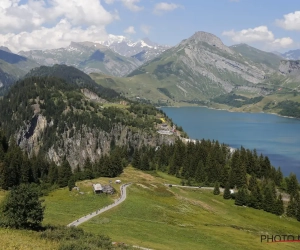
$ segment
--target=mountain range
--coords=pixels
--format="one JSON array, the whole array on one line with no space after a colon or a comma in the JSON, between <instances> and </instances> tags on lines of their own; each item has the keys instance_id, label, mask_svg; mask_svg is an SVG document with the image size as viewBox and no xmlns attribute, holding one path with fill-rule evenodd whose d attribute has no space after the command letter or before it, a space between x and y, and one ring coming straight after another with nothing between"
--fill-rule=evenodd
<instances>
[{"instance_id":1,"label":"mountain range","mask_svg":"<svg viewBox=\"0 0 300 250\"><path fill-rule=\"evenodd\" d=\"M109 35L107 40L99 42L99 43L104 45L108 47L114 51L124 56L129 57L135 58L141 62L143 63L152 59L156 57L164 51L172 47L170 46L164 45L160 45L149 40L149 38L145 38L141 40L135 42L123 36L119 36Z\"/></svg>"},{"instance_id":2,"label":"mountain range","mask_svg":"<svg viewBox=\"0 0 300 250\"><path fill-rule=\"evenodd\" d=\"M137 100L143 100L154 104L177 105L198 104L219 107L220 101L226 94L229 99L233 98L231 94L236 94L239 101L245 98L264 97L274 94L281 87L286 93L299 92L299 81L298 63L294 60L284 60L283 57L297 58L297 50L282 54L265 52L244 44L229 46L224 45L220 38L207 32L198 32L173 47L159 45L146 38L135 42L123 36L116 36L110 35L106 41L90 42L72 42L69 47L49 50L43 50L21 51L17 54L10 52L9 48L1 47L0 54L0 88L2 93L9 88L11 83L21 78L34 67L41 65L51 66L57 64L64 64L73 66L89 74L99 84L115 90L127 98ZM221 99L215 98L222 95ZM221 103L223 108L226 103ZM292 101L298 101L294 97ZM245 101L245 106L249 101ZM255 106L255 102L250 105Z\"/></svg>"}]
</instances>

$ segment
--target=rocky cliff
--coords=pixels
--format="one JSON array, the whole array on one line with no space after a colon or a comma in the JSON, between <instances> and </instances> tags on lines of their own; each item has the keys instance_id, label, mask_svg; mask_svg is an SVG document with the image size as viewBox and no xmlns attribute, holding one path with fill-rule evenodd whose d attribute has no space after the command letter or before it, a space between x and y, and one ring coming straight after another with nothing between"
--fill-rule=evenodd
<instances>
[{"instance_id":1,"label":"rocky cliff","mask_svg":"<svg viewBox=\"0 0 300 250\"><path fill-rule=\"evenodd\" d=\"M100 129L84 126L79 129L75 126L60 134L54 143L46 147L46 155L49 160L54 162L59 165L65 157L73 168L77 166L82 166L88 157L93 162L97 160L102 156L109 153L114 146L126 146L129 150L132 148L139 148L143 145L148 145L157 146L163 143L171 143L175 141L175 136L166 136L155 133L150 133L137 128L121 125L123 124L115 124L112 128L110 132L106 132ZM20 130L15 134L20 147L27 152L30 156L38 154L41 149L45 150L43 146L45 143L45 130L54 125L51 120L48 124L45 116L38 114L33 117L31 121L24 126L21 126Z\"/></svg>"}]
</instances>

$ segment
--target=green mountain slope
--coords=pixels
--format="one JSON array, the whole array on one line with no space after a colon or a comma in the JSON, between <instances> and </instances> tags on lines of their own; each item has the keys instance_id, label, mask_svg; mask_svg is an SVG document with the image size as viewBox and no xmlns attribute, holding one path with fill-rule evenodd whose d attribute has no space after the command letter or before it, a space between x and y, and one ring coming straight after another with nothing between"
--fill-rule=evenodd
<instances>
[{"instance_id":1,"label":"green mountain slope","mask_svg":"<svg viewBox=\"0 0 300 250\"><path fill-rule=\"evenodd\" d=\"M137 97L146 99L158 104L162 102L173 104L185 102L194 103L205 103L210 99L220 95L228 93L237 89L255 93L261 91L259 84L264 83L267 74L274 71L273 66L264 64L263 68L257 61L245 57L240 53L224 45L220 39L210 33L202 32L196 32L193 36L183 41L176 46L164 52L158 57L144 64L132 72L125 78L110 78L113 80L108 80L100 75L93 74L91 75L97 82L106 86L113 83L112 87L130 98ZM254 52L259 54L259 51Z\"/></svg>"},{"instance_id":2,"label":"green mountain slope","mask_svg":"<svg viewBox=\"0 0 300 250\"><path fill-rule=\"evenodd\" d=\"M51 67L47 66L42 66L38 68L32 70L23 78L36 77L54 77L62 79L71 84L73 84L83 88L86 87L96 92L100 96L104 98L115 98L120 95L115 91L113 89L107 88L95 83L88 75L76 68L71 66L63 65L55 65Z\"/></svg>"},{"instance_id":3,"label":"green mountain slope","mask_svg":"<svg viewBox=\"0 0 300 250\"><path fill-rule=\"evenodd\" d=\"M76 67L88 73L93 72L103 73L115 76L123 76L127 74L133 70L141 64L137 59L122 56L115 52L111 50L107 47L97 43L87 42L73 42L66 48L55 49L49 50L41 50L23 51L19 52L19 54L27 57L37 61L42 65L50 66L56 64L64 64Z\"/></svg>"},{"instance_id":4,"label":"green mountain slope","mask_svg":"<svg viewBox=\"0 0 300 250\"><path fill-rule=\"evenodd\" d=\"M22 77L31 69L35 67L40 66L35 62L27 58L13 53L7 50L8 49L2 50L0 48L0 96L7 92L9 88L14 82Z\"/></svg>"},{"instance_id":5,"label":"green mountain slope","mask_svg":"<svg viewBox=\"0 0 300 250\"><path fill-rule=\"evenodd\" d=\"M262 51L250 46L246 44L237 44L239 45L234 45L229 47L236 52L241 54L245 59L250 61L256 64L258 68L259 67L263 67L265 71L272 69L275 71L277 71L279 67L280 63L282 59L281 57L272 53Z\"/></svg>"}]
</instances>

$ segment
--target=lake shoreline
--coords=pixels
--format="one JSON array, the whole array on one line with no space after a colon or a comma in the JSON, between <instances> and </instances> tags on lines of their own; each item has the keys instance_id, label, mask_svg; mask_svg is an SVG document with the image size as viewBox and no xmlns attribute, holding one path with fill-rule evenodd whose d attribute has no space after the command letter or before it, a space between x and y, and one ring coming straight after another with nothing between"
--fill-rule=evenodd
<instances>
[{"instance_id":1,"label":"lake shoreline","mask_svg":"<svg viewBox=\"0 0 300 250\"><path fill-rule=\"evenodd\" d=\"M284 116L276 113L266 112L260 111L260 112L242 111L237 111L226 109L216 108L208 106L193 106L195 105L189 106L184 106L179 105L181 106L160 106L155 108L180 108L195 107L208 108L206 109L216 110L225 111L235 113L241 113L258 114L269 114L274 115L285 118L300 120L300 118L288 116Z\"/></svg>"},{"instance_id":2,"label":"lake shoreline","mask_svg":"<svg viewBox=\"0 0 300 250\"><path fill-rule=\"evenodd\" d=\"M298 132L300 128L300 119L286 119L289 118L276 114L261 112L241 112L204 106L184 106L178 107L170 106L159 107L167 116L171 118L174 123L182 127L189 137L198 140L204 139L217 140L233 148L239 148L242 146L251 150L256 149L258 153L262 153L269 156L273 166L277 167L281 166L285 175L287 175L291 172L296 173L300 178L300 170L299 166L300 158L300 136Z\"/></svg>"}]
</instances>

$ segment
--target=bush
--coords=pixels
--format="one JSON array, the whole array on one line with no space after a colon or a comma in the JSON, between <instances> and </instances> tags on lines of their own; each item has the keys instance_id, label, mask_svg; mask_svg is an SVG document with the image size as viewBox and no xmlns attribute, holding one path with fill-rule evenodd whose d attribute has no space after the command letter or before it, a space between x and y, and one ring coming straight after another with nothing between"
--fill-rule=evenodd
<instances>
[{"instance_id":1,"label":"bush","mask_svg":"<svg viewBox=\"0 0 300 250\"><path fill-rule=\"evenodd\" d=\"M58 227L48 226L46 230L41 233L41 238L61 242L59 249L62 250L78 250L101 249L112 249L112 243L111 239L107 236L101 235L96 235L89 233L84 232L81 228L60 226Z\"/></svg>"}]
</instances>

